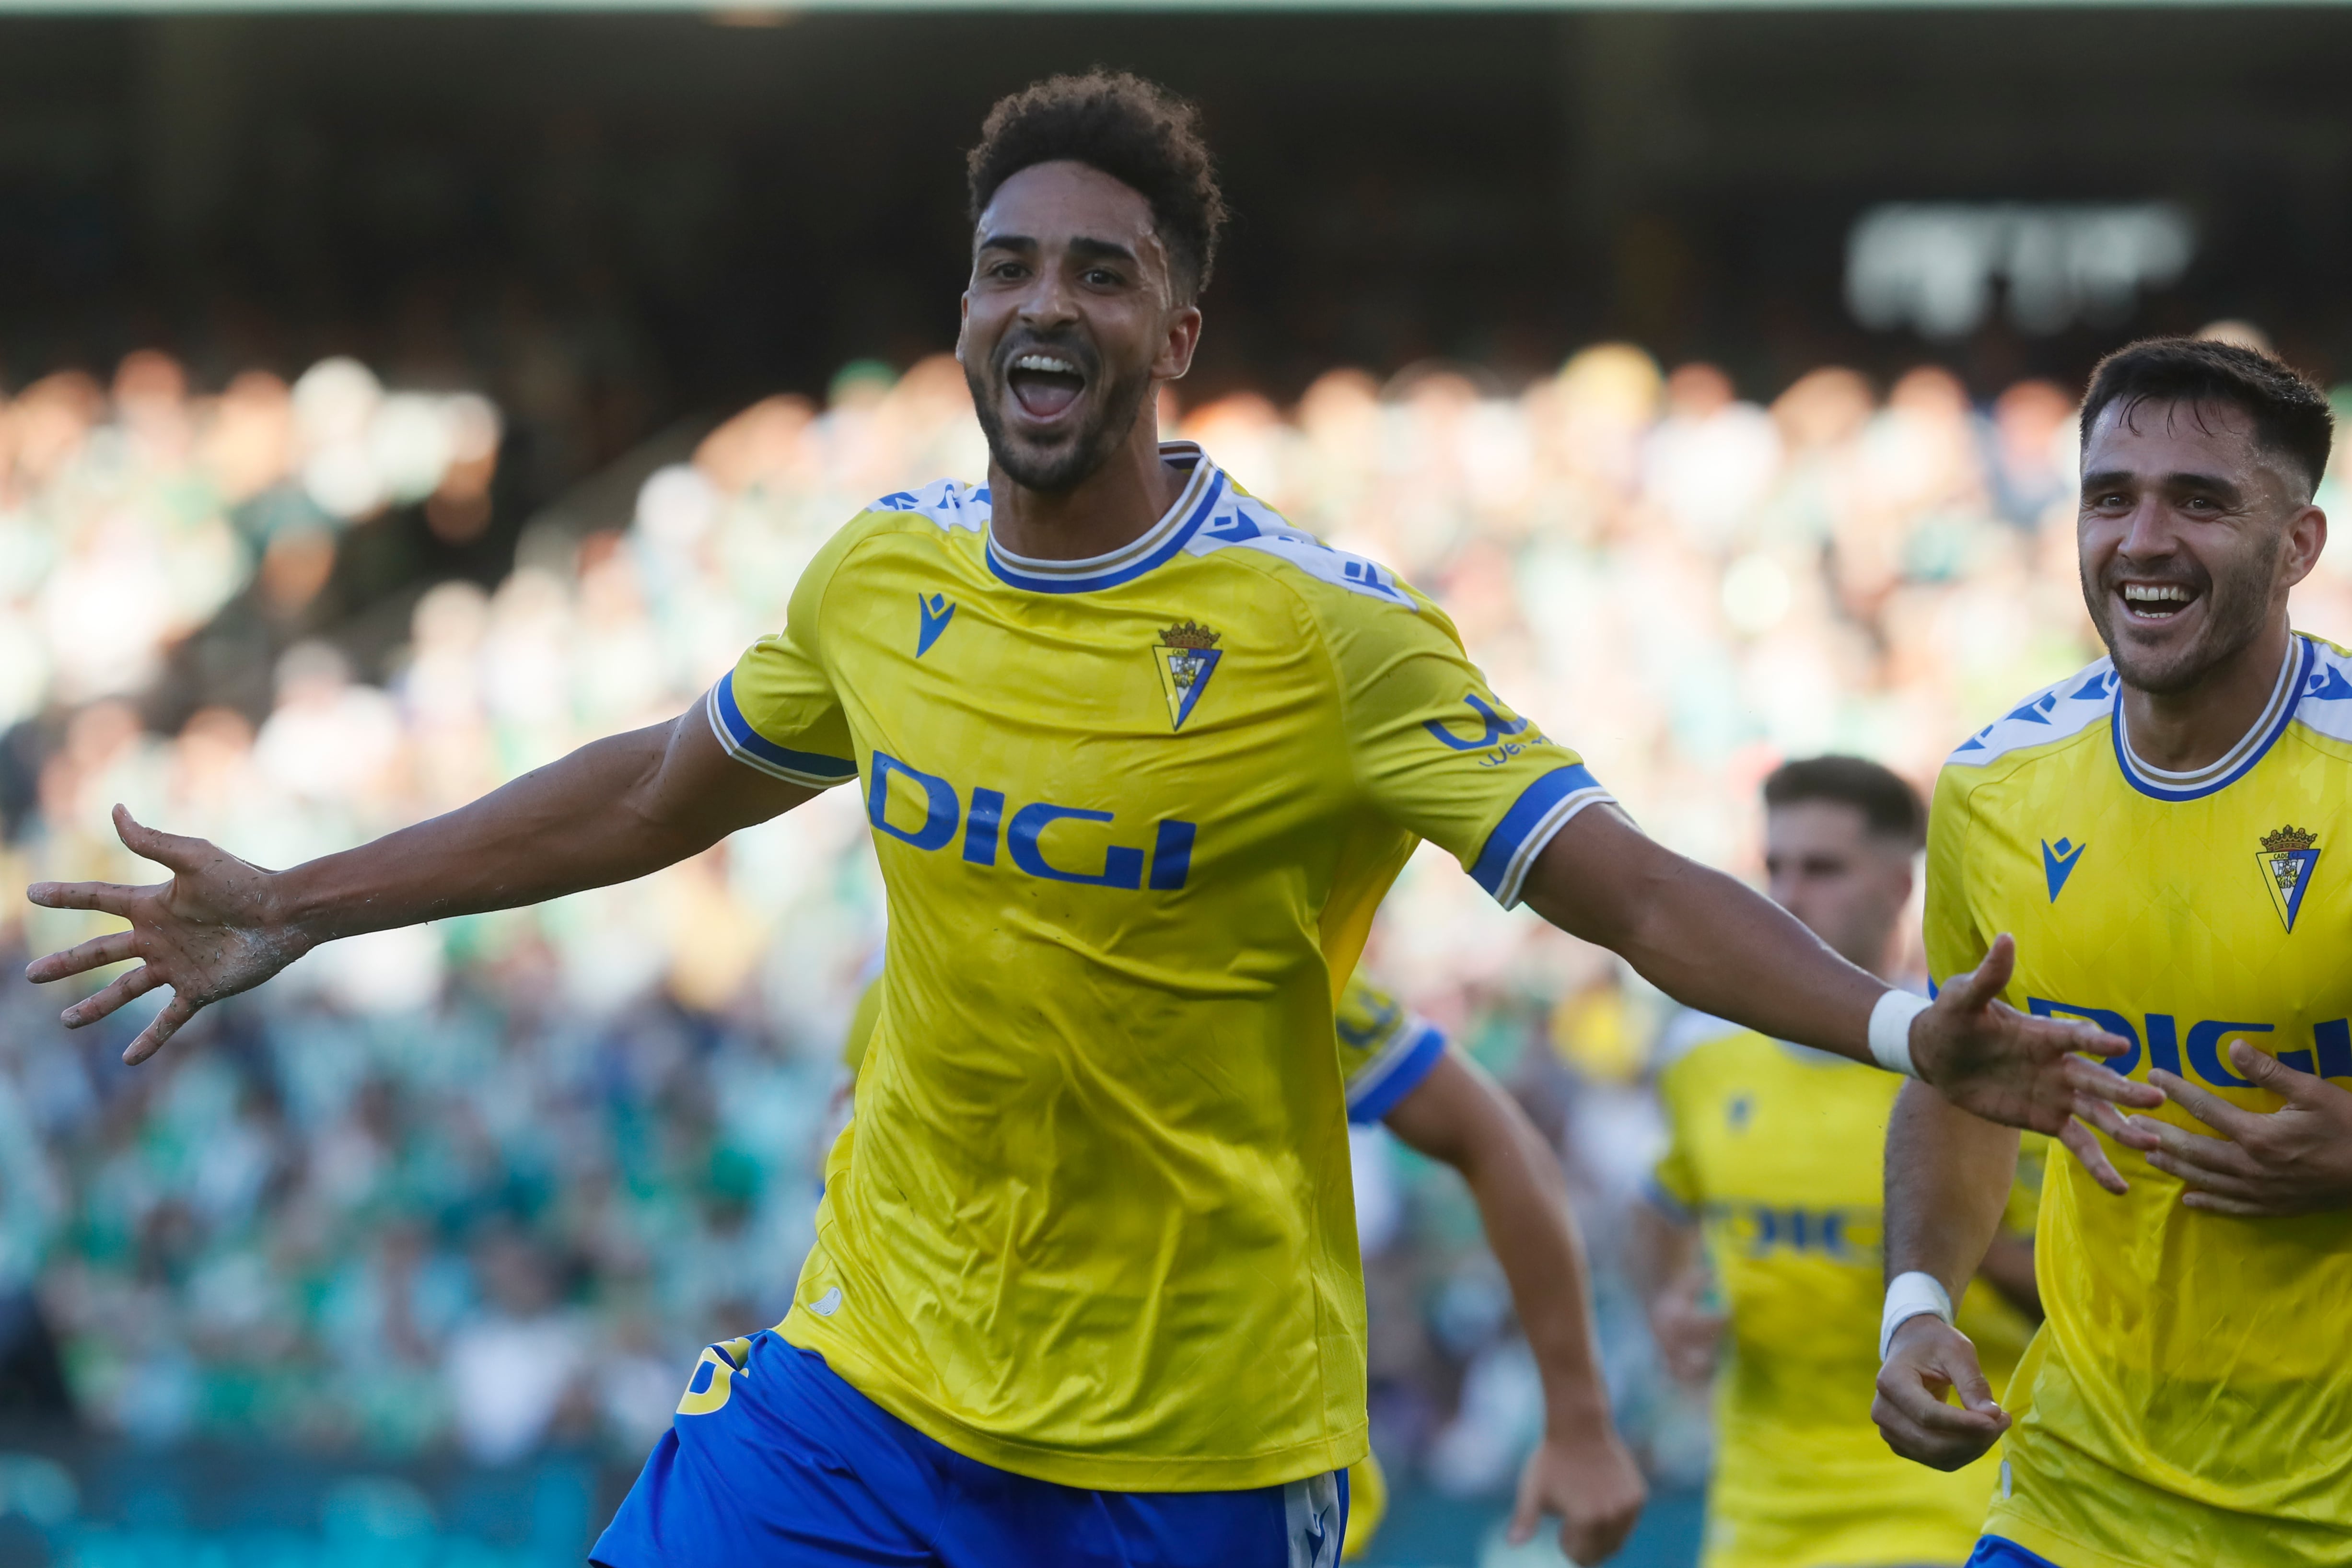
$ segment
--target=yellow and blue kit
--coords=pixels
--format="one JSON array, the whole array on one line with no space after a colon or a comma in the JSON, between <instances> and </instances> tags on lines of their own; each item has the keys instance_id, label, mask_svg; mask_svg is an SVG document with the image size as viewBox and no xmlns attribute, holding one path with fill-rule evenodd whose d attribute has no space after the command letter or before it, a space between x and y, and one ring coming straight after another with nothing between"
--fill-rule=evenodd
<instances>
[{"instance_id":1,"label":"yellow and blue kit","mask_svg":"<svg viewBox=\"0 0 2352 1568\"><path fill-rule=\"evenodd\" d=\"M801 578L782 632L756 643L709 695L709 720L733 756L808 786L860 781L890 907L882 995L851 1126L831 1151L813 1249L780 1335L824 1360L877 1406L959 1454L1013 1473L1079 1488L1180 1492L1265 1487L1342 1469L1365 1454L1365 1340L1333 1008L1378 903L1419 838L1441 844L1507 905L1550 835L1603 792L1580 761L1492 693L1436 606L1376 564L1326 548L1243 492L1194 446L1171 443L1162 455L1183 483L1177 503L1132 545L1088 561L1024 559L992 540L987 490L950 482L886 497L835 535Z\"/></svg>"},{"instance_id":2,"label":"yellow and blue kit","mask_svg":"<svg viewBox=\"0 0 2352 1568\"><path fill-rule=\"evenodd\" d=\"M1657 1087L1671 1138L1653 1174L1652 1198L1671 1214L1697 1221L1729 1323L1714 1395L1717 1451L1708 1492L1703 1568L1833 1568L1960 1562L1977 1537L1998 1472L1993 1457L1948 1474L1909 1463L1888 1450L1870 1418L1883 1285L1882 1162L1887 1117L1903 1080L1865 1064L1780 1041L1700 1014L1684 1013L1667 1031ZM1998 1394L2032 1330L2024 1316L1980 1280L1966 1291L1957 1313ZM2007 1227L2030 1232L2040 1168L2029 1163L2012 1193Z\"/></svg>"},{"instance_id":3,"label":"yellow and blue kit","mask_svg":"<svg viewBox=\"0 0 2352 1568\"><path fill-rule=\"evenodd\" d=\"M1336 1009L1337 1046L1350 1124L1376 1124L1425 1080L1447 1050L1447 1039L1439 1028L1359 975L1349 977ZM1376 1457L1369 1453L1348 1470L1342 1558L1350 1562L1365 1555L1387 1512L1388 1486ZM841 1065L852 1084L864 1060L879 1011L881 983L878 973L861 993L842 1048Z\"/></svg>"},{"instance_id":4,"label":"yellow and blue kit","mask_svg":"<svg viewBox=\"0 0 2352 1568\"><path fill-rule=\"evenodd\" d=\"M2020 964L2005 998L2034 1014L2089 1019L2131 1043L2110 1065L2139 1080L2161 1066L2250 1111L2281 1103L2232 1071L2226 1048L2240 1039L2304 1071L2352 1082L2352 654L2297 634L2261 720L2224 758L2194 775L2158 772L2130 751L2117 674L2105 660L2036 695L1959 747L1940 774L1931 813L1926 936L1932 972L1940 981L1974 967L1998 933L2015 935ZM2352 1213L2248 1220L2185 1208L2181 1183L2109 1145L2132 1190L2108 1196L2069 1161L2053 1161L2038 1231L2037 1270L2047 1319L2011 1380L2005 1471L1985 1530L2067 1568L2317 1568L2352 1562ZM2163 1118L2197 1130L2184 1112L2167 1105Z\"/></svg>"}]
</instances>

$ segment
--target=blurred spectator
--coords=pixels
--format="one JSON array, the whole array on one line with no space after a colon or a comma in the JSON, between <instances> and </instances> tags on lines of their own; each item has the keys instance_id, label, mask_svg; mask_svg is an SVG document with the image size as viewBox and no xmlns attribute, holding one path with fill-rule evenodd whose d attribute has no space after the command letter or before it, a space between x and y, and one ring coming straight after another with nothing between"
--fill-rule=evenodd
<instances>
[{"instance_id":1,"label":"blurred spectator","mask_svg":"<svg viewBox=\"0 0 2352 1568\"><path fill-rule=\"evenodd\" d=\"M398 1455L446 1447L489 1464L579 1440L638 1453L665 1425L698 1345L772 1322L805 1251L835 1047L881 924L878 883L855 791L836 791L641 884L321 948L268 988L210 1011L156 1064L131 1073L112 1061L135 1018L78 1038L0 961L0 1402L74 1400L92 1423L149 1438L266 1433ZM0 731L4 877L152 877L112 838L111 803L276 866L452 808L586 739L679 712L782 613L795 576L834 529L872 498L947 475L979 478L987 458L952 361L845 370L826 407L783 396L749 406L644 484L626 530L551 542L510 573L475 554L496 531L500 413L470 393L391 392L353 361L202 392L163 355L135 354L112 382L51 376L0 404ZM1384 386L1359 371L1325 373L1292 410L1246 392L1169 416L1258 495L1333 543L1380 557L1441 599L1501 691L1576 747L1652 832L1717 864L1754 867L1753 783L1783 754L1839 749L1879 757L1924 784L1958 738L2095 651L2073 576L2071 395L2029 381L1978 409L1949 371L1921 366L1886 391L1830 365L1756 402L1704 362L1664 371L1637 347L1605 344L1514 393L1471 367L1426 364ZM1492 903L1439 854L1409 864L1376 929L1370 963L1510 1083L1559 1142L1593 1249L1605 1357L1627 1427L1666 1475L1687 1476L1699 1418L1657 1373L1610 1249L1654 1127L1643 1083L1656 999L1611 958ZM1356 1145L1369 1282L1376 1441L1402 1470L1474 1492L1507 1480L1539 1413L1532 1372L1459 1184L1374 1133ZM2297 591L2298 618L2321 632L2352 630L2352 551ZM0 948L49 950L101 925L0 900ZM178 707L152 705L161 671L200 665ZM386 681L349 633L354 611L375 617ZM543 423L579 400L523 375ZM212 660L254 672L249 691L214 686Z\"/></svg>"}]
</instances>

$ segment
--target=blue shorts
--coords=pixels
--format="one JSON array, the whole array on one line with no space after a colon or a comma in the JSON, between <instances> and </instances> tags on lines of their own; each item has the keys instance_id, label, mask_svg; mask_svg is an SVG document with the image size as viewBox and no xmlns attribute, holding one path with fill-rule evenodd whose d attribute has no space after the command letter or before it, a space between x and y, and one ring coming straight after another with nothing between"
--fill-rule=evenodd
<instances>
[{"instance_id":1,"label":"blue shorts","mask_svg":"<svg viewBox=\"0 0 2352 1568\"><path fill-rule=\"evenodd\" d=\"M2057 1564L2006 1539L1986 1534L1979 1539L1964 1568L2058 1568Z\"/></svg>"},{"instance_id":2,"label":"blue shorts","mask_svg":"<svg viewBox=\"0 0 2352 1568\"><path fill-rule=\"evenodd\" d=\"M1226 1492L1123 1493L1084 1490L1013 1475L960 1455L881 1409L832 1371L819 1355L787 1343L771 1331L705 1350L677 1415L591 1555L604 1568L751 1568L754 1565L887 1564L916 1568L1034 1568L1037 1563L1115 1568L1337 1568L1348 1502L1344 1471L1268 1488Z\"/></svg>"}]
</instances>

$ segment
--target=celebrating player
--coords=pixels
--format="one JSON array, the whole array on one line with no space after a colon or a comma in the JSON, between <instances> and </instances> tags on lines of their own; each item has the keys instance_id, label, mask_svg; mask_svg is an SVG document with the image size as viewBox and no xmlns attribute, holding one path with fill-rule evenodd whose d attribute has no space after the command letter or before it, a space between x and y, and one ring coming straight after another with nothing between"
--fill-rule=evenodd
<instances>
[{"instance_id":1,"label":"celebrating player","mask_svg":"<svg viewBox=\"0 0 2352 1568\"><path fill-rule=\"evenodd\" d=\"M1328 549L1245 495L1195 446L1158 442L1155 391L1188 370L1224 209L1188 107L1131 77L1045 81L995 107L969 161L974 245L958 348L992 455L985 486L944 482L883 498L834 536L798 581L784 629L753 645L695 712L594 744L444 817L278 873L117 815L126 843L175 873L155 887L41 884L36 901L124 915L131 927L36 963L37 980L144 959L64 1016L83 1025L159 985L175 993L125 1053L142 1061L204 1004L257 984L320 941L642 876L835 785L859 779L890 904L886 983L854 1128L838 1146L792 1311L731 1366L709 1359L595 1554L603 1563L1319 1563L1339 1548L1345 1469L1366 1453L1364 1311L1331 1009L1381 895L1420 837L1452 852L1490 894L1614 950L1677 999L1787 1039L1913 1071L1971 1110L2093 1143L2079 1118L2155 1095L2073 1053L2122 1048L2078 1021L2033 1019L1958 985L1932 1009L1843 961L1764 899L1645 839L1578 759L1491 692L1437 607L1375 564Z\"/></svg>"},{"instance_id":2,"label":"celebrating player","mask_svg":"<svg viewBox=\"0 0 2352 1568\"><path fill-rule=\"evenodd\" d=\"M1669 1026L1658 1086L1672 1138L1654 1172L1653 1202L1635 1212L1636 1261L1655 1337L1672 1370L1687 1380L1716 1374L1716 1455L1709 1488L1703 1568L1885 1568L1893 1564L1959 1563L1976 1538L1994 1479L1990 1458L1945 1476L1889 1455L1871 1427L1866 1391L1880 1312L1881 1151L1899 1080L1811 1049L1788 1045L1702 1015L1685 1014ZM1767 871L1771 895L1853 963L1891 978L1927 813L1915 789L1889 769L1857 758L1826 757L1785 764L1765 781ZM2012 1189L2010 1218L1958 1309L1996 1395L2032 1333L2034 1307L2031 1229L2035 1189L2030 1179Z\"/></svg>"},{"instance_id":3,"label":"celebrating player","mask_svg":"<svg viewBox=\"0 0 2352 1568\"><path fill-rule=\"evenodd\" d=\"M1999 988L2036 1015L2091 1018L2131 1046L2108 1065L2163 1087L2173 1105L2106 1129L2157 1167L2118 1198L2094 1193L2077 1170L2053 1170L2036 1248L2047 1319L1999 1406L1946 1304L1992 1235L2009 1183L2016 1134L1906 1089L1893 1117L1886 1150L1889 1286L1875 1417L1895 1451L1942 1469L1970 1462L2007 1431L2000 1480L1972 1563L2076 1568L2308 1568L2352 1562L2352 1364L2343 1353L2352 1299L2352 1096L2326 1080L2352 1078L2352 912L2342 858L2352 835L2352 654L2289 630L2288 594L2321 554L2327 521L2311 500L2331 448L2332 418L2322 392L2273 358L2221 343L2158 339L2115 353L2096 370L2084 404L2079 549L2084 592L2110 657L2035 695L1958 747L1941 773L1930 820L1927 955L1948 992ZM2022 932L2021 962L2004 984L1976 976L1996 930Z\"/></svg>"}]
</instances>

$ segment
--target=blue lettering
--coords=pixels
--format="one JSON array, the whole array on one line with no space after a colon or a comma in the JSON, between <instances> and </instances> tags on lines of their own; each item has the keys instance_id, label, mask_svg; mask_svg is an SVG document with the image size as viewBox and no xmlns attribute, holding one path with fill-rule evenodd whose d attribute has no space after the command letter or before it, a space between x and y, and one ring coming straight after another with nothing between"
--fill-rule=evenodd
<instances>
[{"instance_id":1,"label":"blue lettering","mask_svg":"<svg viewBox=\"0 0 2352 1568\"><path fill-rule=\"evenodd\" d=\"M955 788L945 779L920 771L877 749L873 752L868 800L869 822L876 829L919 849L929 851L943 848L953 837L959 823L959 802ZM891 823L886 816L889 800L888 780L894 771L921 784L926 795L926 815L921 828L911 831Z\"/></svg>"},{"instance_id":2,"label":"blue lettering","mask_svg":"<svg viewBox=\"0 0 2352 1568\"><path fill-rule=\"evenodd\" d=\"M973 789L964 841L963 859L968 862L982 865L992 865L996 862L999 831L1005 799L1001 791L982 787Z\"/></svg>"},{"instance_id":3,"label":"blue lettering","mask_svg":"<svg viewBox=\"0 0 2352 1568\"><path fill-rule=\"evenodd\" d=\"M1505 737L1517 735L1527 729L1528 721L1523 718L1504 721L1475 692L1465 695L1465 702L1483 721L1482 732L1475 739L1461 740L1437 720L1424 720L1424 727L1434 737L1452 749L1466 752L1487 749Z\"/></svg>"},{"instance_id":4,"label":"blue lettering","mask_svg":"<svg viewBox=\"0 0 2352 1568\"><path fill-rule=\"evenodd\" d=\"M2107 1032L2129 1041L2132 1049L2121 1056L2105 1059L2104 1064L2120 1074L2128 1074L2138 1063L2141 1054L2140 1040L2137 1032L2124 1015L2109 1010L2028 997L2029 1010L2037 1017L2066 1016L2084 1019Z\"/></svg>"},{"instance_id":5,"label":"blue lettering","mask_svg":"<svg viewBox=\"0 0 2352 1568\"><path fill-rule=\"evenodd\" d=\"M2147 1016L2147 1047L2150 1070L2161 1069L2178 1076L2182 1075L2182 1065L2175 1019L2171 1015L2157 1013Z\"/></svg>"},{"instance_id":6,"label":"blue lettering","mask_svg":"<svg viewBox=\"0 0 2352 1568\"><path fill-rule=\"evenodd\" d=\"M1163 821L1157 823L1150 883L1152 889L1161 891L1179 890L1185 886L1196 830L1194 823L1178 821Z\"/></svg>"},{"instance_id":7,"label":"blue lettering","mask_svg":"<svg viewBox=\"0 0 2352 1568\"><path fill-rule=\"evenodd\" d=\"M2223 1065L2219 1049L2224 1039L2242 1034L2273 1032L2271 1024L2207 1020L2197 1023L2190 1030L2187 1044L2189 1061L2195 1071L2209 1082L2221 1087L2256 1088L2251 1080L2241 1078Z\"/></svg>"},{"instance_id":8,"label":"blue lettering","mask_svg":"<svg viewBox=\"0 0 2352 1568\"><path fill-rule=\"evenodd\" d=\"M2352 1020L2339 1019L2315 1025L2315 1036L2317 1047L2316 1073L2323 1078L2352 1077Z\"/></svg>"},{"instance_id":9,"label":"blue lettering","mask_svg":"<svg viewBox=\"0 0 2352 1568\"><path fill-rule=\"evenodd\" d=\"M1113 845L1106 850L1103 872L1093 874L1071 872L1055 867L1045 859L1038 839L1045 827L1057 821L1067 820L1109 823L1113 813L1042 803L1024 805L1013 817L1007 836L1009 851L1015 866L1032 875L1060 882L1133 890L1141 887L1144 856L1139 849Z\"/></svg>"}]
</instances>

